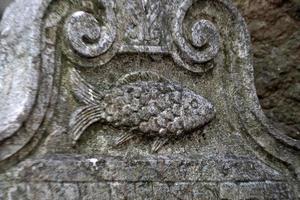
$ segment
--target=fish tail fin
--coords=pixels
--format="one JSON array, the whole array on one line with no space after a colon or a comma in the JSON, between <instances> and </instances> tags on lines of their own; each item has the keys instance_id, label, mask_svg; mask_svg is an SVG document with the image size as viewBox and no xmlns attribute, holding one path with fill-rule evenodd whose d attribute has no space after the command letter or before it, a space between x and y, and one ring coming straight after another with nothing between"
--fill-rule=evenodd
<instances>
[{"instance_id":1,"label":"fish tail fin","mask_svg":"<svg viewBox=\"0 0 300 200\"><path fill-rule=\"evenodd\" d=\"M103 96L100 92L95 89L95 87L90 84L85 80L84 80L79 72L74 68L73 67L70 71L71 76L70 74L71 85L74 95L79 101L81 101L86 104L98 104L98 102L102 100Z\"/></svg>"},{"instance_id":2,"label":"fish tail fin","mask_svg":"<svg viewBox=\"0 0 300 200\"><path fill-rule=\"evenodd\" d=\"M102 118L101 113L103 113L103 110L96 105L89 105L81 107L75 111L71 117L70 124L69 122L70 132L71 136L73 140L73 145L75 145L77 141L78 141L85 130L91 125L96 122L100 121Z\"/></svg>"}]
</instances>

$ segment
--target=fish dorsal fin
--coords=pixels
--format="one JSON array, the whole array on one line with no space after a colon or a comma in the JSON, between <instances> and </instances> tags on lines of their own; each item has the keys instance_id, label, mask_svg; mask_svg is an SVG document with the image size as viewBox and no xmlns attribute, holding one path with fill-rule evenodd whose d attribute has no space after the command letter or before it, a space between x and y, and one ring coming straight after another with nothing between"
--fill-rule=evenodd
<instances>
[{"instance_id":1,"label":"fish dorsal fin","mask_svg":"<svg viewBox=\"0 0 300 200\"><path fill-rule=\"evenodd\" d=\"M169 82L169 80L164 77L161 76L153 72L148 71L144 71L142 72L135 72L128 74L127 74L122 77L117 81L116 85L125 85L127 84L136 82L141 81L147 81L164 82Z\"/></svg>"},{"instance_id":2,"label":"fish dorsal fin","mask_svg":"<svg viewBox=\"0 0 300 200\"><path fill-rule=\"evenodd\" d=\"M71 69L70 72L70 77L71 85L73 92L74 96L80 101L86 104L98 104L101 100L103 97L103 95L93 86L88 83L81 75L76 69Z\"/></svg>"}]
</instances>

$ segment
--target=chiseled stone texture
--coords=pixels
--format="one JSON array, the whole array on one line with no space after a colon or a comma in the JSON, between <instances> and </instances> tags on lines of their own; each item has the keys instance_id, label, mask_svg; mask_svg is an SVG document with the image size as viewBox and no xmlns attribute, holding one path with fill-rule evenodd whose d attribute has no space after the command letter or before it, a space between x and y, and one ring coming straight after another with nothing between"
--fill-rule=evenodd
<instances>
[{"instance_id":1,"label":"chiseled stone texture","mask_svg":"<svg viewBox=\"0 0 300 200\"><path fill-rule=\"evenodd\" d=\"M1 183L2 199L19 199L16 197L21 197L25 199L38 199L42 197L46 199L116 199L228 199L294 199L290 186L287 183L285 178L276 173L269 167L262 163L253 161L246 161L242 158L234 160L222 158L205 158L197 159L193 158L189 159L181 157L171 158L140 158L138 162L130 159L100 157L94 158L97 162L91 162L89 157L59 156L54 157L47 157L46 159L28 160L10 173L8 173L2 178L7 180L7 183ZM231 166L230 170L225 173L224 168L220 168L218 165L212 166L208 163L217 163L224 162ZM9 184L10 180L17 180Z\"/></svg>"},{"instance_id":2,"label":"chiseled stone texture","mask_svg":"<svg viewBox=\"0 0 300 200\"><path fill-rule=\"evenodd\" d=\"M290 195L290 191L286 188L286 184L277 182L273 183L271 182L267 183L263 182L230 183L234 188L230 188L230 192L223 188L225 183L221 183L221 188L218 183L204 183L206 182L197 183L175 182L177 183L147 182L136 182L132 183L116 182L104 182L102 183L79 183L75 184L69 183L32 183L28 184L22 183L16 184L3 191L2 196L2 200L21 199L27 200L42 199L49 200L53 199L66 200L92 200L97 199L102 200L131 199L153 199L157 200L166 199L168 200L177 199L191 200L189 199L204 200L227 199L270 199L274 200L289 199L295 199ZM271 187L276 184L277 185L272 193L269 192Z\"/></svg>"},{"instance_id":3,"label":"chiseled stone texture","mask_svg":"<svg viewBox=\"0 0 300 200\"><path fill-rule=\"evenodd\" d=\"M238 0L234 1L246 19L252 39L252 46L254 50L254 64L256 85L262 107L267 115L275 124L289 135L298 138L299 136L299 112L299 92L299 69L296 68L299 64L299 37L300 17L299 12L300 8L300 4L299 0L283 1L285 0L270 0L264 1L254 0L250 1ZM0 16L5 8L12 0L2 0L0 7ZM283 21L284 23L276 22Z\"/></svg>"},{"instance_id":4,"label":"chiseled stone texture","mask_svg":"<svg viewBox=\"0 0 300 200\"><path fill-rule=\"evenodd\" d=\"M17 0L5 14L0 26L0 109L0 199L6 199L158 199L299 199L299 179L300 175L299 140L283 133L271 126L261 110L255 90L251 58L250 39L245 23L238 11L229 0L117 0L68 0L64 1L40 0Z\"/></svg>"}]
</instances>

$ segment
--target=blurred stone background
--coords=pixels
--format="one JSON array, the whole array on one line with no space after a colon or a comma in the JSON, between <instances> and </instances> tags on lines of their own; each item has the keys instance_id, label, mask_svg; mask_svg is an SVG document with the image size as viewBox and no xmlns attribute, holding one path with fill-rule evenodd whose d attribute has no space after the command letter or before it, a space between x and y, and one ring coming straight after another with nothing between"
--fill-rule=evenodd
<instances>
[{"instance_id":1,"label":"blurred stone background","mask_svg":"<svg viewBox=\"0 0 300 200\"><path fill-rule=\"evenodd\" d=\"M252 38L252 46L254 59L255 75L255 80L258 94L262 106L266 114L274 122L274 125L283 130L292 137L300 139L300 49L300 0L234 0L239 9L246 19Z\"/></svg>"},{"instance_id":2,"label":"blurred stone background","mask_svg":"<svg viewBox=\"0 0 300 200\"><path fill-rule=\"evenodd\" d=\"M267 116L275 123L273 124L290 136L294 138L300 139L300 0L233 0L246 19L252 38L256 84L258 94L262 106ZM12 0L0 0L0 16L4 9Z\"/></svg>"}]
</instances>

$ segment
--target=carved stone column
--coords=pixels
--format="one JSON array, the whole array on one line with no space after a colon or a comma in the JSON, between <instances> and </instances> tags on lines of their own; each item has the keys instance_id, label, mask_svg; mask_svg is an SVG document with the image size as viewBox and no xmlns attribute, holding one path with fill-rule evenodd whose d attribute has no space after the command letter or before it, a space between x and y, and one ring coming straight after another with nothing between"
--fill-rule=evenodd
<instances>
[{"instance_id":1,"label":"carved stone column","mask_svg":"<svg viewBox=\"0 0 300 200\"><path fill-rule=\"evenodd\" d=\"M62 1L42 0L17 0L7 11L0 26L0 199L194 199L298 199L300 194L299 190L300 170L299 141L283 134L270 126L259 105L254 85L249 36L244 20L229 0L66 0Z\"/></svg>"}]
</instances>

